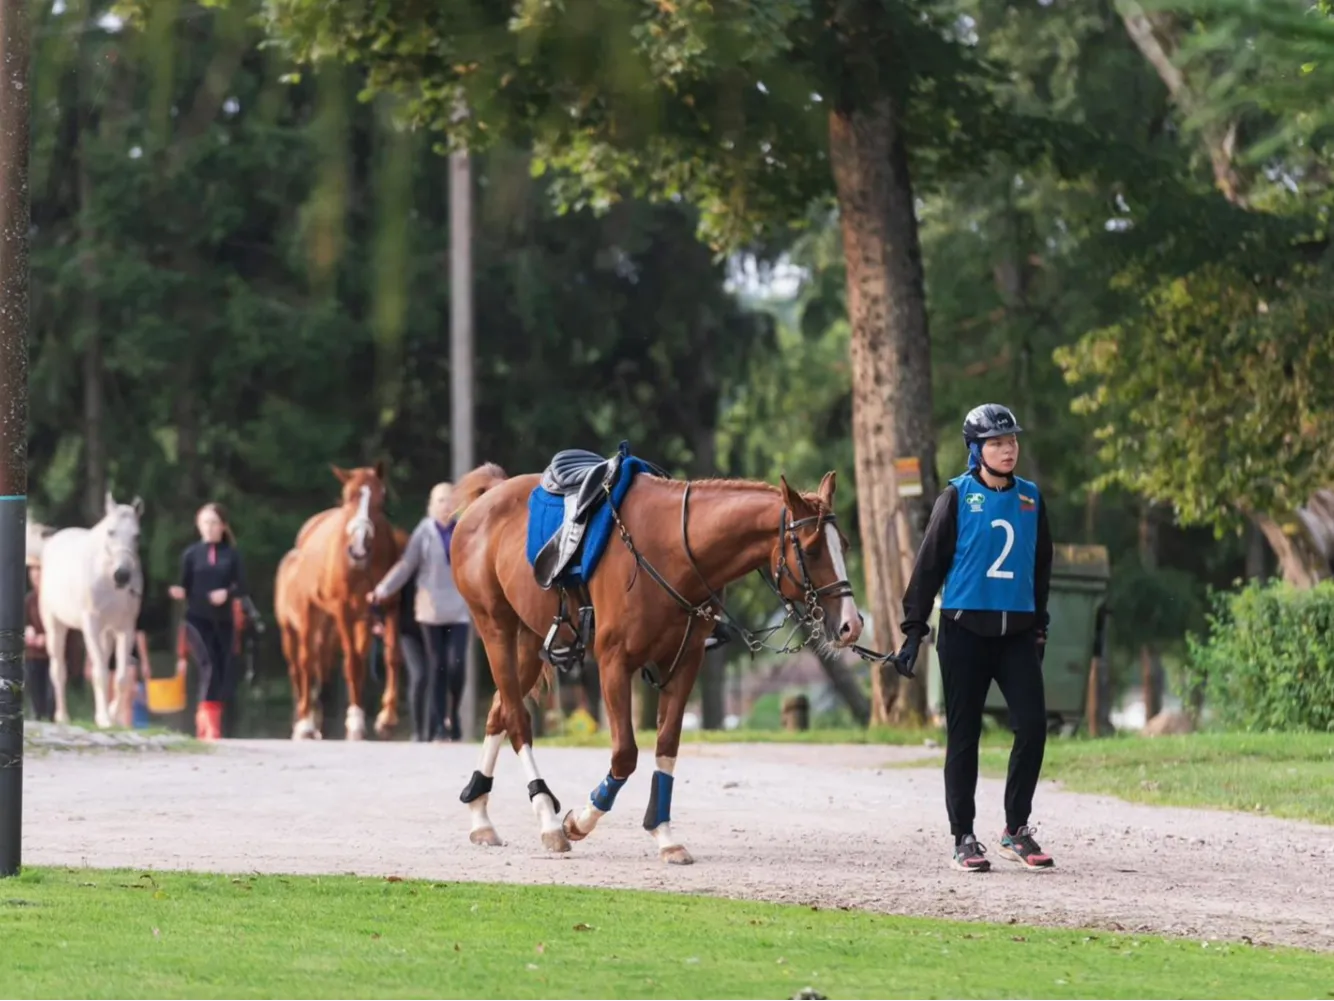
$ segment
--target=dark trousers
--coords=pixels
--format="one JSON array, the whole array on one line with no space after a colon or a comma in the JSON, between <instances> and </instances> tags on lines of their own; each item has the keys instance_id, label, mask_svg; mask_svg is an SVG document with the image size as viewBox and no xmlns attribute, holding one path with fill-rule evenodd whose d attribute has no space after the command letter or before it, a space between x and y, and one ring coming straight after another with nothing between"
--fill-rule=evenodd
<instances>
[{"instance_id":1,"label":"dark trousers","mask_svg":"<svg viewBox=\"0 0 1334 1001\"><path fill-rule=\"evenodd\" d=\"M944 774L947 809L952 833L957 837L974 832L978 753L984 707L990 684L994 678L1008 706L1011 729L1015 735L1010 757L1005 794L1006 825L1011 831L1028 822L1043 760L1047 730L1044 686L1034 630L1003 637L982 637L948 619L941 620L937 645L946 710L947 746Z\"/></svg>"},{"instance_id":2,"label":"dark trousers","mask_svg":"<svg viewBox=\"0 0 1334 1001\"><path fill-rule=\"evenodd\" d=\"M414 741L426 742L431 739L432 704L429 695L430 672L422 637L401 632L399 639L406 674L408 703Z\"/></svg>"},{"instance_id":3,"label":"dark trousers","mask_svg":"<svg viewBox=\"0 0 1334 1001\"><path fill-rule=\"evenodd\" d=\"M50 659L40 659L26 659L24 665L24 685L29 694L32 710L32 719L54 721L54 693L50 678Z\"/></svg>"},{"instance_id":4,"label":"dark trousers","mask_svg":"<svg viewBox=\"0 0 1334 1001\"><path fill-rule=\"evenodd\" d=\"M431 735L444 734L455 740L460 739L460 707L465 678L465 660L470 626L466 623L445 625L431 625L422 623L420 627L426 642L426 650L430 673Z\"/></svg>"},{"instance_id":5,"label":"dark trousers","mask_svg":"<svg viewBox=\"0 0 1334 1001\"><path fill-rule=\"evenodd\" d=\"M187 613L186 622L188 641L199 667L198 698L200 702L209 701L227 702L232 699L236 685L236 670L232 652L234 628L230 618L225 620L208 618Z\"/></svg>"}]
</instances>

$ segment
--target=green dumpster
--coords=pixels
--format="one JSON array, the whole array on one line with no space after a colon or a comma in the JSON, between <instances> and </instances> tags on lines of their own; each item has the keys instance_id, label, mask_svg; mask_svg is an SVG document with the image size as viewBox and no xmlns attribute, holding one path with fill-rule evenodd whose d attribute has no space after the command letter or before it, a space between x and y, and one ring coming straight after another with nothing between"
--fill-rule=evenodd
<instances>
[{"instance_id":1,"label":"green dumpster","mask_svg":"<svg viewBox=\"0 0 1334 1001\"><path fill-rule=\"evenodd\" d=\"M1043 666L1045 695L1050 729L1054 731L1077 728L1085 713L1088 679L1097 636L1099 616L1105 604L1110 574L1109 556L1105 546L1063 544L1054 546L1052 578L1048 604L1050 624ZM929 712L943 725L944 703L935 642L929 644L928 691ZM989 690L985 710L1003 724L1007 716L1005 702L994 681ZM936 634L940 605L938 596L931 620L933 639Z\"/></svg>"}]
</instances>

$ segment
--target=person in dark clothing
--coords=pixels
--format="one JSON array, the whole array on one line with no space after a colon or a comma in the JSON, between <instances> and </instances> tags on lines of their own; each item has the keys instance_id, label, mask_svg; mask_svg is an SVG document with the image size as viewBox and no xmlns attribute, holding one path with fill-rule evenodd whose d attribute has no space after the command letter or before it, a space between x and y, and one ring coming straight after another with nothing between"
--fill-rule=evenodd
<instances>
[{"instance_id":1,"label":"person in dark clothing","mask_svg":"<svg viewBox=\"0 0 1334 1001\"><path fill-rule=\"evenodd\" d=\"M200 739L218 739L222 734L223 705L235 696L237 672L233 655L235 628L232 598L239 598L246 604L249 597L240 553L222 507L210 502L198 511L196 522L201 538L182 552L179 583L170 589L172 597L186 602L184 629L185 639L199 666L199 699L195 730ZM178 650L178 672L186 667L184 650Z\"/></svg>"},{"instance_id":2,"label":"person in dark clothing","mask_svg":"<svg viewBox=\"0 0 1334 1001\"><path fill-rule=\"evenodd\" d=\"M24 685L30 696L33 718L37 720L54 721L55 700L50 677L50 664L45 632L39 611L39 598L41 583L41 565L39 556L28 554L27 561L32 588L25 597L25 642Z\"/></svg>"},{"instance_id":3,"label":"person in dark clothing","mask_svg":"<svg viewBox=\"0 0 1334 1001\"><path fill-rule=\"evenodd\" d=\"M1045 644L1053 547L1045 503L1035 483L1013 475L1019 454L1019 424L1008 408L988 403L969 412L962 430L969 452L969 469L949 482L936 501L904 598L903 647L892 659L898 672L911 677L920 644L930 631L928 621L938 593L942 590L937 647L946 712L947 748L944 772L947 811L955 844L951 866L965 872L987 871L991 865L974 831L979 742L986 697L993 679L1005 699L1014 736L1005 791L1006 826L1000 837L1000 855L1031 868L1051 867L1054 860L1038 846L1028 822L1046 748L1046 707L1041 663Z\"/></svg>"},{"instance_id":4,"label":"person in dark clothing","mask_svg":"<svg viewBox=\"0 0 1334 1001\"><path fill-rule=\"evenodd\" d=\"M413 741L429 743L432 738L432 674L424 643L423 633L415 615L416 582L410 577L399 594L399 643L405 667L409 712L412 724Z\"/></svg>"}]
</instances>

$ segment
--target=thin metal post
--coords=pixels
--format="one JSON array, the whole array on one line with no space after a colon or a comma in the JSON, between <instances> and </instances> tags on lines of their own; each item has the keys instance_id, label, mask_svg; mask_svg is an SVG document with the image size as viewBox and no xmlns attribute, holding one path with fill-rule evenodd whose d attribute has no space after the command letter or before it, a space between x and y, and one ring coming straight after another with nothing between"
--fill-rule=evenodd
<instances>
[{"instance_id":1,"label":"thin metal post","mask_svg":"<svg viewBox=\"0 0 1334 1001\"><path fill-rule=\"evenodd\" d=\"M23 688L28 406L27 371L29 301L29 238L30 212L28 184L30 83L29 78L29 24L27 0L0 0L0 878L18 874L21 862L23 750Z\"/></svg>"},{"instance_id":2,"label":"thin metal post","mask_svg":"<svg viewBox=\"0 0 1334 1001\"><path fill-rule=\"evenodd\" d=\"M451 348L451 437L453 478L455 482L474 466L474 336L472 252L472 177L470 155L465 149L451 154L449 160ZM465 682L462 696L461 737L468 742L476 738L477 662L475 638L470 631L465 662Z\"/></svg>"}]
</instances>

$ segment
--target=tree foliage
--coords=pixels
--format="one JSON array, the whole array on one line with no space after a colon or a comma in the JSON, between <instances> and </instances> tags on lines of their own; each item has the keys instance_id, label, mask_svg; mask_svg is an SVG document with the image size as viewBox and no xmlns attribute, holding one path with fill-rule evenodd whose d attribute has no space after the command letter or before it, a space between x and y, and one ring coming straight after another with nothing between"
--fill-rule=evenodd
<instances>
[{"instance_id":1,"label":"tree foliage","mask_svg":"<svg viewBox=\"0 0 1334 1001\"><path fill-rule=\"evenodd\" d=\"M1334 353L1334 297L1328 293L1328 271L1314 266L1293 266L1263 275L1225 262L1211 262L1189 274L1153 282L1145 295L1143 313L1089 334L1073 347L1057 352L1071 378L1086 381L1093 387L1076 401L1077 408L1098 418L1105 483L1120 483L1150 498L1171 504L1180 522L1234 528L1248 512L1294 512L1331 474L1329 455L1334 442L1334 388L1326 369Z\"/></svg>"}]
</instances>

